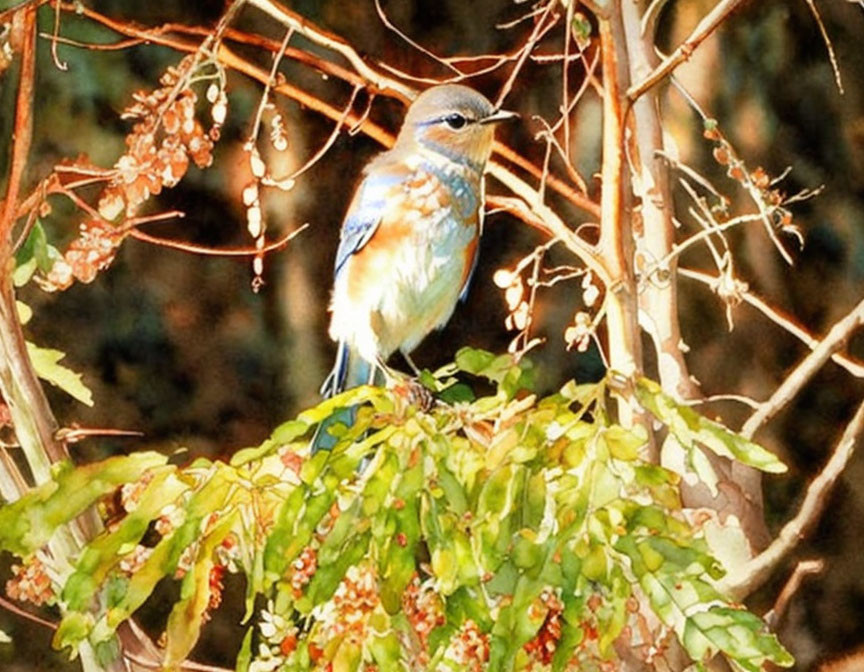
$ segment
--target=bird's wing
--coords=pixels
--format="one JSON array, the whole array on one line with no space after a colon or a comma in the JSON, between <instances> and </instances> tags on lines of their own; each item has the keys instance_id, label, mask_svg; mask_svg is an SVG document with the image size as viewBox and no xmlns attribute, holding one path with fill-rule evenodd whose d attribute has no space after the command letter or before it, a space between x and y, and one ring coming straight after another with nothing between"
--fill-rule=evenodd
<instances>
[{"instance_id":1,"label":"bird's wing","mask_svg":"<svg viewBox=\"0 0 864 672\"><path fill-rule=\"evenodd\" d=\"M340 241L335 260L334 275L338 275L349 258L363 248L369 241L377 230L388 201L396 195L396 188L405 180L405 171L399 166L382 166L379 162L380 167L376 166L365 177L358 188L350 205L341 230Z\"/></svg>"},{"instance_id":2,"label":"bird's wing","mask_svg":"<svg viewBox=\"0 0 864 672\"><path fill-rule=\"evenodd\" d=\"M468 293L477 267L479 256L479 240L482 236L484 223L485 183L480 181L480 197L478 202L471 191L471 199L465 208L471 213L469 217L469 223L473 223L471 220L476 217L477 236L473 244L469 246L466 252L469 256L467 263L468 271L464 277L459 296L459 301L463 302L467 301Z\"/></svg>"}]
</instances>

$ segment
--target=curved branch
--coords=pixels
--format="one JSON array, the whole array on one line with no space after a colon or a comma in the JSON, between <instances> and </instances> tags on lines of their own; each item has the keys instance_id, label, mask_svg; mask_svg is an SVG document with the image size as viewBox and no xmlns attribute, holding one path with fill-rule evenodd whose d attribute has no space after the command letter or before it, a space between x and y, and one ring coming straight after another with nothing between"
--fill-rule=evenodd
<instances>
[{"instance_id":1,"label":"curved branch","mask_svg":"<svg viewBox=\"0 0 864 672\"><path fill-rule=\"evenodd\" d=\"M823 469L810 484L798 514L784 526L775 540L764 551L747 563L741 571L721 582L721 588L737 599L743 599L765 581L783 558L793 549L818 520L827 504L829 493L851 458L857 441L864 427L864 402L861 403L852 419L847 426L831 457Z\"/></svg>"}]
</instances>

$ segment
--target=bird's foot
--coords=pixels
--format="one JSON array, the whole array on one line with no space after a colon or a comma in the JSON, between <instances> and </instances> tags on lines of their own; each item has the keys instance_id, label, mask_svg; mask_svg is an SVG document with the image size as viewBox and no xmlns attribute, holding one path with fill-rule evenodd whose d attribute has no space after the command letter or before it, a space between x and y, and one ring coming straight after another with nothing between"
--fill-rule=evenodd
<instances>
[{"instance_id":1,"label":"bird's foot","mask_svg":"<svg viewBox=\"0 0 864 672\"><path fill-rule=\"evenodd\" d=\"M404 398L411 404L417 407L420 411L425 413L430 411L434 407L436 400L432 392L417 379L408 378L402 380L395 384L393 388L396 393Z\"/></svg>"}]
</instances>

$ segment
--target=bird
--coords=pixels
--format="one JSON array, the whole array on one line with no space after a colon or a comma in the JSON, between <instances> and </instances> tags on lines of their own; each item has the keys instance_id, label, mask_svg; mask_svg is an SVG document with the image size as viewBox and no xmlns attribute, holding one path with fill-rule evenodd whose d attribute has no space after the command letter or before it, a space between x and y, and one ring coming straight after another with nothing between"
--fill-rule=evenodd
<instances>
[{"instance_id":1,"label":"bird","mask_svg":"<svg viewBox=\"0 0 864 672\"><path fill-rule=\"evenodd\" d=\"M409 355L430 332L446 325L460 300L465 300L477 263L479 239L483 229L484 170L492 150L495 124L519 116L514 112L498 109L482 94L462 84L445 84L426 89L411 104L392 148L374 157L365 167L342 224L335 261L329 336L336 344L336 360L320 391L326 399L357 385L372 384L382 375L391 381L396 375L386 362L398 350L417 375L418 371ZM332 447L337 442L326 430L337 421L352 425L354 408L347 408L322 425L313 439L313 451Z\"/></svg>"}]
</instances>

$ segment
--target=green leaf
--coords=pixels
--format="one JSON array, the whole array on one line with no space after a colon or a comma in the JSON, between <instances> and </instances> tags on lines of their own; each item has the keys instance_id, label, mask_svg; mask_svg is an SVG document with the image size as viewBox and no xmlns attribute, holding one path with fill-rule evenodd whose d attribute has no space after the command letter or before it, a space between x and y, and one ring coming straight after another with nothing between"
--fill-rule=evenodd
<instances>
[{"instance_id":1,"label":"green leaf","mask_svg":"<svg viewBox=\"0 0 864 672\"><path fill-rule=\"evenodd\" d=\"M166 629L167 641L165 649L165 668L172 669L187 658L198 639L203 621L203 616L211 599L211 588L210 575L215 563L213 555L216 546L220 544L231 530L235 516L229 516L220 520L201 545L194 563L184 576L181 591L181 598L174 606L169 616Z\"/></svg>"},{"instance_id":2,"label":"green leaf","mask_svg":"<svg viewBox=\"0 0 864 672\"><path fill-rule=\"evenodd\" d=\"M661 387L655 382L642 378L636 384L636 395L639 401L649 412L666 425L684 447L691 450L697 441L717 454L770 473L783 473L788 469L775 455L761 446L726 428L722 425L703 416L690 407L676 402L662 391Z\"/></svg>"},{"instance_id":3,"label":"green leaf","mask_svg":"<svg viewBox=\"0 0 864 672\"><path fill-rule=\"evenodd\" d=\"M45 232L40 222L36 220L28 236L16 254L16 267L13 273L13 282L16 287L20 287L26 284L37 270L46 273L51 269L55 260L63 256L55 248L48 244Z\"/></svg>"},{"instance_id":4,"label":"green leaf","mask_svg":"<svg viewBox=\"0 0 864 672\"><path fill-rule=\"evenodd\" d=\"M32 309L26 304L16 299L16 309L19 321L21 325L25 325L29 322L32 317L33 313Z\"/></svg>"},{"instance_id":5,"label":"green leaf","mask_svg":"<svg viewBox=\"0 0 864 672\"><path fill-rule=\"evenodd\" d=\"M487 351L465 347L456 352L455 362L458 369L474 375L484 377L493 382L498 383L501 390L505 392L508 398L512 398L520 390L531 390L533 386L533 375L532 364L526 359L517 362L512 355L495 355Z\"/></svg>"},{"instance_id":6,"label":"green leaf","mask_svg":"<svg viewBox=\"0 0 864 672\"><path fill-rule=\"evenodd\" d=\"M693 630L697 630L718 650L723 652L747 671L760 672L767 661L782 667L792 667L794 660L787 650L780 644L775 635L768 632L764 623L756 616L744 609L724 606L712 606L710 609L693 614L690 620Z\"/></svg>"},{"instance_id":7,"label":"green leaf","mask_svg":"<svg viewBox=\"0 0 864 672\"><path fill-rule=\"evenodd\" d=\"M210 602L212 568L230 553L231 568L246 574L246 620L266 603L267 612L245 636L236 669L249 670L291 650L282 667L303 671L331 664L334 670L354 671L373 661L383 670L408 669L406 644L428 643L428 669L460 670L446 651L468 619L475 622L490 646L489 670L523 670L530 662L524 647L544 626L550 591L564 604L558 620L562 632L552 662L552 670L574 669L588 662L586 655L615 660L615 640L626 627L637 627L631 601L638 596L675 635L695 662L722 652L736 669L756 672L769 662L791 665L791 658L758 617L730 603L715 585L723 571L702 537L709 533L703 525L696 534L681 514L680 475L641 458L646 433L617 425L605 410L606 385L569 383L543 400L522 393L532 369L505 356L465 349L456 362L423 377L439 396L456 386L458 372L485 377L498 386L494 394L476 399L465 393L456 406L441 404L422 415L385 389L366 385L329 400L278 426L262 444L236 453L230 465L198 459L186 468L167 467L162 456L122 458L76 469L67 463L56 468L55 481L0 509L0 546L23 556L42 546L56 529L120 483L136 481L145 467L154 470L131 511L84 547L63 590L61 601L68 607L54 642L75 648L86 639L100 657L114 655L115 629L147 600L161 580L174 578L182 557L185 572L168 622L167 665L181 661L196 643ZM642 403L667 424L679 469L708 478L703 447L775 469L768 452L664 397L655 383L640 382ZM333 598L349 569L361 562L366 564L380 600L363 601L356 615L367 620L364 641L331 633L327 624L347 603ZM182 523L162 537L131 576L117 570L118 562L138 544L152 544L151 525L168 504ZM353 423L332 423L333 449L309 456L309 435L350 406ZM422 637L414 628L417 613L430 618ZM417 597L416 611L404 610Z\"/></svg>"},{"instance_id":8,"label":"green leaf","mask_svg":"<svg viewBox=\"0 0 864 672\"><path fill-rule=\"evenodd\" d=\"M74 571L67 581L63 590L63 598L70 610L84 610L109 571L123 558L122 548L127 547L134 549L146 531L150 522L156 517L162 509L181 495L189 486L174 475L175 468L169 466L158 472L148 484L138 500L136 508L125 516L114 528L101 534L92 540L82 552Z\"/></svg>"},{"instance_id":9,"label":"green leaf","mask_svg":"<svg viewBox=\"0 0 864 672\"><path fill-rule=\"evenodd\" d=\"M54 480L36 488L22 498L0 508L0 548L25 557L43 546L57 527L70 521L79 515L97 500L113 490L120 484L135 481L145 470L163 465L168 460L165 456L151 452L142 452L127 456L110 458L105 461L75 468L69 463L58 464Z\"/></svg>"},{"instance_id":10,"label":"green leaf","mask_svg":"<svg viewBox=\"0 0 864 672\"><path fill-rule=\"evenodd\" d=\"M77 400L88 406L93 406L92 393L83 382L81 375L58 363L66 355L62 351L51 349L41 348L27 341L28 354L38 376L44 380L59 388Z\"/></svg>"}]
</instances>

